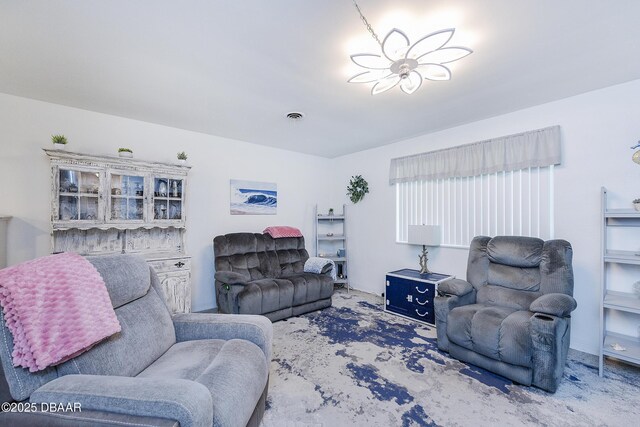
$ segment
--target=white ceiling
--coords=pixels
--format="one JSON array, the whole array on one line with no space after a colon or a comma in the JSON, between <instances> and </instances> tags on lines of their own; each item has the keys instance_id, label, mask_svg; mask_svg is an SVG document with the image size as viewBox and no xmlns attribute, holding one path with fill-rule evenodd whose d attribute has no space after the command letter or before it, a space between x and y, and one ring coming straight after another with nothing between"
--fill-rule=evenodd
<instances>
[{"instance_id":1,"label":"white ceiling","mask_svg":"<svg viewBox=\"0 0 640 427\"><path fill-rule=\"evenodd\" d=\"M412 43L428 33L451 26L458 28L450 44L473 48L473 54L451 65L453 80L446 82L426 81L418 92L408 96L397 89L372 97L369 86L345 82L357 69L349 60L349 53L376 52L376 42L369 36L350 0L301 1L297 0L107 0L0 0L0 92L321 156L334 157L616 84L640 78L640 0L469 0L407 1L359 0L360 7L381 38L395 26L405 31ZM305 120L293 124L283 117L292 110L305 112Z\"/></svg>"}]
</instances>

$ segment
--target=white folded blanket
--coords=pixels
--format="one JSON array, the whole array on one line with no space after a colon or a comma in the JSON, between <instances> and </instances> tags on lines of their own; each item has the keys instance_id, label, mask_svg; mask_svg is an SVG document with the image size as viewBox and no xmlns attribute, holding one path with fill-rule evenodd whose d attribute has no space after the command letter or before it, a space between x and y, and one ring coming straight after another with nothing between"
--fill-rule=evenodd
<instances>
[{"instance_id":1,"label":"white folded blanket","mask_svg":"<svg viewBox=\"0 0 640 427\"><path fill-rule=\"evenodd\" d=\"M310 257L305 263L304 268L304 272L308 272L312 273L323 274L323 269L325 273L328 271L324 268L331 265L331 269L330 271L332 279L335 281L337 280L337 274L335 264L333 260L325 258L319 257Z\"/></svg>"}]
</instances>

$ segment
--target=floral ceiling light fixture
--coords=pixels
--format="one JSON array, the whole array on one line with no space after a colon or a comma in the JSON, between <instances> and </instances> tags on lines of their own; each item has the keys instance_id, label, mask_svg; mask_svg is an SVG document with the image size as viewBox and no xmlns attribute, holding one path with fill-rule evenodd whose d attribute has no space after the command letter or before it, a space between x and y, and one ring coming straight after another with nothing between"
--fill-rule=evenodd
<instances>
[{"instance_id":1,"label":"floral ceiling light fixture","mask_svg":"<svg viewBox=\"0 0 640 427\"><path fill-rule=\"evenodd\" d=\"M381 47L382 55L377 54L365 53L351 55L351 60L357 65L367 70L351 77L347 82L354 83L375 83L370 93L376 95L389 90L398 85L404 93L411 94L419 89L424 79L436 81L451 80L451 72L449 68L443 65L456 61L472 53L470 48L454 46L446 46L453 36L455 29L451 28L437 31L427 35L411 45L407 35L395 27L387 34L382 42L362 13L357 3L353 0L354 5L358 12L362 21L371 35Z\"/></svg>"}]
</instances>

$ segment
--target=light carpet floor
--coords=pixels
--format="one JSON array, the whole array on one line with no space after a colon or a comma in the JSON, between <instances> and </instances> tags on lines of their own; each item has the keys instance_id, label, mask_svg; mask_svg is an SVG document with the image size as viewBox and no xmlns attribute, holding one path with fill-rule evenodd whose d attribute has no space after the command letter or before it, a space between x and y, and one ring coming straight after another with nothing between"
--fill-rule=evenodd
<instances>
[{"instance_id":1,"label":"light carpet floor","mask_svg":"<svg viewBox=\"0 0 640 427\"><path fill-rule=\"evenodd\" d=\"M331 308L274 323L273 361L271 366L269 394L263 427L342 426L516 426L535 425L558 426L640 426L640 369L608 362L605 377L600 379L596 368L581 360L578 354L571 354L566 367L563 381L554 395L535 388L521 386L485 370L460 362L437 350L436 329L383 312L381 297L356 291L335 293Z\"/></svg>"}]
</instances>

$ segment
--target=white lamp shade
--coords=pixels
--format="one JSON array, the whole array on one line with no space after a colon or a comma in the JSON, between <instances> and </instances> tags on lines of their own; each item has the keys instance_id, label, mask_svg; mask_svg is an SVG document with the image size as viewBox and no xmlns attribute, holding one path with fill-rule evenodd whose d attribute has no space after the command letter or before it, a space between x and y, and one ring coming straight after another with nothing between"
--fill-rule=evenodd
<instances>
[{"instance_id":1,"label":"white lamp shade","mask_svg":"<svg viewBox=\"0 0 640 427\"><path fill-rule=\"evenodd\" d=\"M437 225L408 225L408 243L411 244L431 246L439 246L441 242L441 227Z\"/></svg>"}]
</instances>

